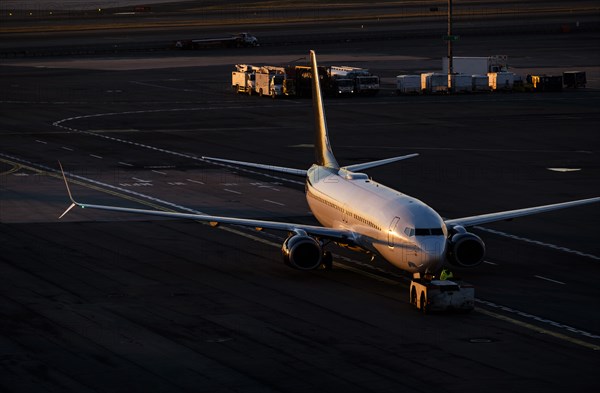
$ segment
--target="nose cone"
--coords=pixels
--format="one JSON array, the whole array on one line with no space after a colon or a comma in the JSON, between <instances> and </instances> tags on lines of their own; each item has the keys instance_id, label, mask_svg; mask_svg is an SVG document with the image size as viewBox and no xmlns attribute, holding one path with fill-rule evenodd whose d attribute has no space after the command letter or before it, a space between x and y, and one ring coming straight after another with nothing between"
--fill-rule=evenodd
<instances>
[{"instance_id":1,"label":"nose cone","mask_svg":"<svg viewBox=\"0 0 600 393\"><path fill-rule=\"evenodd\" d=\"M442 266L445 258L447 242L445 236L426 236L417 241L421 256L421 265L424 271L425 270L433 271Z\"/></svg>"}]
</instances>

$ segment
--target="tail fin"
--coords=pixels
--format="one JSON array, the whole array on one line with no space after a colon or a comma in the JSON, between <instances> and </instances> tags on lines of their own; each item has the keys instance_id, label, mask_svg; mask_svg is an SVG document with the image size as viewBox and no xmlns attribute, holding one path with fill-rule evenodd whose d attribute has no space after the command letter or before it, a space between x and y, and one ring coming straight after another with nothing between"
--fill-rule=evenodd
<instances>
[{"instance_id":1,"label":"tail fin","mask_svg":"<svg viewBox=\"0 0 600 393\"><path fill-rule=\"evenodd\" d=\"M333 154L329 141L326 121L321 89L315 52L311 50L310 54L312 73L312 87L313 107L315 119L316 134L315 147L315 152L316 164L336 169L340 168Z\"/></svg>"}]
</instances>

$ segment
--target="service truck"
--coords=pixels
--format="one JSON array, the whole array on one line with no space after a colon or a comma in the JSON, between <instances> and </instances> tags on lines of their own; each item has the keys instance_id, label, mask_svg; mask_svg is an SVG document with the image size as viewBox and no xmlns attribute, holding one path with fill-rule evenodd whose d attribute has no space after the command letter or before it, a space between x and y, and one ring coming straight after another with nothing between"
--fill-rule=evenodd
<instances>
[{"instance_id":1,"label":"service truck","mask_svg":"<svg viewBox=\"0 0 600 393\"><path fill-rule=\"evenodd\" d=\"M251 95L254 90L255 82L255 73L258 67L252 65L240 64L236 64L236 71L232 72L232 86L233 90L237 93L246 93Z\"/></svg>"},{"instance_id":2,"label":"service truck","mask_svg":"<svg viewBox=\"0 0 600 393\"><path fill-rule=\"evenodd\" d=\"M182 49L196 49L214 47L240 47L259 46L258 39L249 33L243 32L234 35L223 37L193 39L179 40L175 42L175 47Z\"/></svg>"},{"instance_id":3,"label":"service truck","mask_svg":"<svg viewBox=\"0 0 600 393\"><path fill-rule=\"evenodd\" d=\"M450 279L442 280L430 278L426 276L422 278L419 273L416 273L411 281L410 292L410 303L415 307L425 313L432 311L457 311L468 312L474 310L474 287L459 280Z\"/></svg>"},{"instance_id":4,"label":"service truck","mask_svg":"<svg viewBox=\"0 0 600 393\"><path fill-rule=\"evenodd\" d=\"M312 72L310 66L303 66L296 65L285 67L286 80L289 79L294 83L296 96L303 97L312 97ZM318 66L318 70L320 83L324 88L325 92L328 90L326 86L330 86L330 78L326 68L323 66Z\"/></svg>"},{"instance_id":5,"label":"service truck","mask_svg":"<svg viewBox=\"0 0 600 393\"><path fill-rule=\"evenodd\" d=\"M354 81L354 94L373 95L377 94L380 88L380 84L379 77L373 74L367 69L345 66L333 66L335 65L329 67L328 71L332 78L346 79L350 79Z\"/></svg>"},{"instance_id":6,"label":"service truck","mask_svg":"<svg viewBox=\"0 0 600 393\"><path fill-rule=\"evenodd\" d=\"M505 55L492 55L494 56L480 57L453 57L453 74L482 75L494 72L504 72L508 70L508 57ZM448 74L448 57L442 57L442 73Z\"/></svg>"},{"instance_id":7,"label":"service truck","mask_svg":"<svg viewBox=\"0 0 600 393\"><path fill-rule=\"evenodd\" d=\"M263 66L256 71L255 78L255 92L262 96L269 96L273 98L284 95L284 89L283 87L285 78L285 74L282 68L277 67Z\"/></svg>"}]
</instances>

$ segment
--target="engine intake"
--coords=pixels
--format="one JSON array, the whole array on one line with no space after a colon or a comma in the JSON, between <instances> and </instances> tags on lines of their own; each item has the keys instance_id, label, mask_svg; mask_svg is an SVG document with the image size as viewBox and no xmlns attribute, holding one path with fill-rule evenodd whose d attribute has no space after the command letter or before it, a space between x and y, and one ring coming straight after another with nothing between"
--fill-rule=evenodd
<instances>
[{"instance_id":1,"label":"engine intake","mask_svg":"<svg viewBox=\"0 0 600 393\"><path fill-rule=\"evenodd\" d=\"M448 242L448 261L455 266L466 267L475 267L482 263L485 256L486 251L484 242L476 235L465 230L461 227L453 229L454 234L451 235Z\"/></svg>"},{"instance_id":2,"label":"engine intake","mask_svg":"<svg viewBox=\"0 0 600 393\"><path fill-rule=\"evenodd\" d=\"M282 250L283 259L285 264L294 268L302 270L313 270L318 268L321 264L323 253L321 245L315 238L305 235L294 234L288 237L283 243Z\"/></svg>"}]
</instances>

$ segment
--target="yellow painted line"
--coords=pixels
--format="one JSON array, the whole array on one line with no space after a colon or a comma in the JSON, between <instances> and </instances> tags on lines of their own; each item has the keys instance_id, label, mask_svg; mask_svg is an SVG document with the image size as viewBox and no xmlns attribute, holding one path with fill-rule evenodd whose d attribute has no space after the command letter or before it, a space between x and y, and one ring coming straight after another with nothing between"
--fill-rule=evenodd
<instances>
[{"instance_id":1,"label":"yellow painted line","mask_svg":"<svg viewBox=\"0 0 600 393\"><path fill-rule=\"evenodd\" d=\"M593 344L559 333L555 332L521 321L490 311L477 307L476 306L475 311L512 324L540 333L545 334L564 341L581 346L594 350L600 350L600 346Z\"/></svg>"},{"instance_id":2,"label":"yellow painted line","mask_svg":"<svg viewBox=\"0 0 600 393\"><path fill-rule=\"evenodd\" d=\"M3 160L4 159L0 159L0 161L1 161L13 166L12 168L4 172L0 173L0 176L8 175L17 171L23 167L19 164Z\"/></svg>"}]
</instances>

